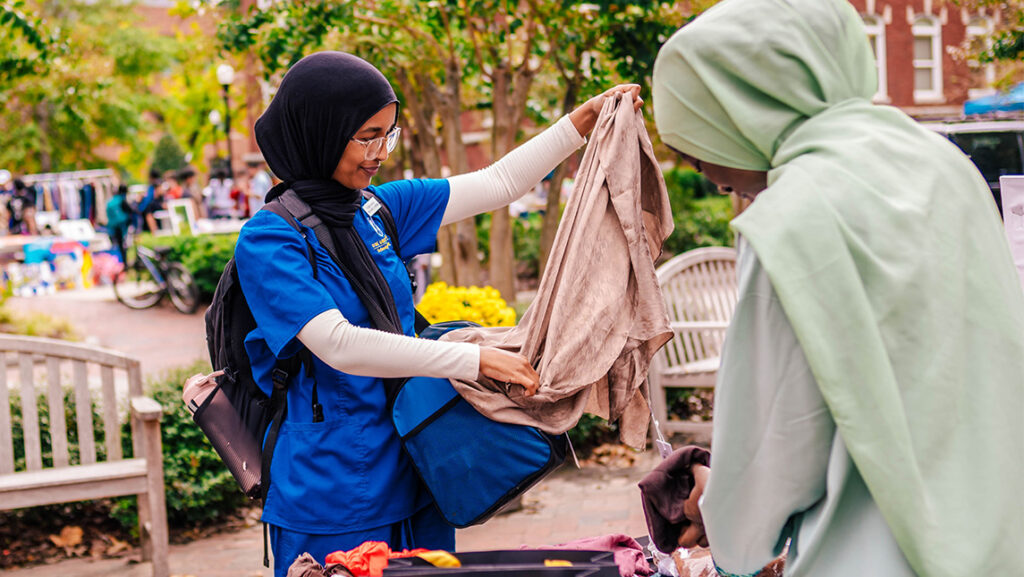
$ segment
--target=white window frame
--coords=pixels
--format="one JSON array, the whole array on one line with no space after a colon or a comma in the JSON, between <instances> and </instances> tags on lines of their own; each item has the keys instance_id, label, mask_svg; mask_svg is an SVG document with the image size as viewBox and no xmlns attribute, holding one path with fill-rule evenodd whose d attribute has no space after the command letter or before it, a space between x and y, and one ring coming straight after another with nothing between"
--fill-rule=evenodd
<instances>
[{"instance_id":1,"label":"white window frame","mask_svg":"<svg viewBox=\"0 0 1024 577\"><path fill-rule=\"evenodd\" d=\"M912 31L915 45L918 37L930 37L931 43L931 59L913 59L914 79L916 85L916 72L920 69L931 69L933 90L920 90L915 86L913 94L915 103L926 104L945 103L945 98L943 86L942 61L943 54L942 46L941 24L937 18L930 16L920 16L913 22Z\"/></svg>"},{"instance_id":2,"label":"white window frame","mask_svg":"<svg viewBox=\"0 0 1024 577\"><path fill-rule=\"evenodd\" d=\"M873 38L875 53L875 60L877 75L877 91L873 98L875 103L888 103L892 100L888 96L887 75L887 56L885 22L881 17L875 15L863 14L862 17L865 30L870 42Z\"/></svg>"},{"instance_id":3,"label":"white window frame","mask_svg":"<svg viewBox=\"0 0 1024 577\"><path fill-rule=\"evenodd\" d=\"M991 95L997 92L994 86L996 79L996 71L995 64L990 62L982 65L975 59L969 55L967 63L970 68L983 67L985 86L977 87L969 87L968 92L968 98L977 98ZM994 28L994 22L989 18L981 16L971 19L966 28L966 35L968 48L972 43L973 38L984 37L986 47L990 48L992 44L992 35Z\"/></svg>"}]
</instances>

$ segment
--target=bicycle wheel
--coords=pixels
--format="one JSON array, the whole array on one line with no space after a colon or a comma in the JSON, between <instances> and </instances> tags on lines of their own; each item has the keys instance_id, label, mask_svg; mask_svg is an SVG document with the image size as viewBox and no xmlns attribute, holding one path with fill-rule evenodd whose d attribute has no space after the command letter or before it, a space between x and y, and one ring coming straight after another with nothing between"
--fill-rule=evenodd
<instances>
[{"instance_id":1,"label":"bicycle wheel","mask_svg":"<svg viewBox=\"0 0 1024 577\"><path fill-rule=\"evenodd\" d=\"M198 306L198 289L189 271L182 264L174 263L169 265L166 271L167 288L170 299L175 308L182 313L191 314L195 312Z\"/></svg>"},{"instance_id":2,"label":"bicycle wheel","mask_svg":"<svg viewBox=\"0 0 1024 577\"><path fill-rule=\"evenodd\" d=\"M155 306L162 299L166 289L160 281L154 277L144 258L136 255L132 262L127 264L124 271L114 277L113 288L117 300L130 308L140 310Z\"/></svg>"}]
</instances>

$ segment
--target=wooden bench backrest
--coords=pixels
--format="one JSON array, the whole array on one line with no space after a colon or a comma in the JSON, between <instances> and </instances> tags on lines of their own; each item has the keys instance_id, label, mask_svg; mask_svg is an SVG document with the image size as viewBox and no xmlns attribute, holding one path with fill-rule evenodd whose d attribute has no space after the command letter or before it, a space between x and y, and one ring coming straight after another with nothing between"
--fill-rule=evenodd
<instances>
[{"instance_id":1,"label":"wooden bench backrest","mask_svg":"<svg viewBox=\"0 0 1024 577\"><path fill-rule=\"evenodd\" d=\"M142 381L139 361L113 351L51 339L6 335L0 336L0 452L0 475L15 472L13 429L10 401L11 378L17 379L20 396L26 470L35 471L43 468L43 456L37 398L42 391L46 396L49 413L49 435L54 467L65 467L71 465L64 401L64 377L69 374L72 382L79 451L79 464L97 463L97 451L93 425L93 402L102 407L102 414L106 460L122 460L121 435L122 424L128 417L128 399L142 395ZM127 383L127 395L115 385L115 371L124 371ZM135 455L141 455L141 438L132 422L132 438ZM90 382L98 374L99 391L90 388Z\"/></svg>"},{"instance_id":2,"label":"wooden bench backrest","mask_svg":"<svg viewBox=\"0 0 1024 577\"><path fill-rule=\"evenodd\" d=\"M674 257L658 268L657 274L675 337L658 353L666 368L720 356L726 325L732 316L737 298L736 273L735 268L736 250L728 247L706 247L692 250Z\"/></svg>"}]
</instances>

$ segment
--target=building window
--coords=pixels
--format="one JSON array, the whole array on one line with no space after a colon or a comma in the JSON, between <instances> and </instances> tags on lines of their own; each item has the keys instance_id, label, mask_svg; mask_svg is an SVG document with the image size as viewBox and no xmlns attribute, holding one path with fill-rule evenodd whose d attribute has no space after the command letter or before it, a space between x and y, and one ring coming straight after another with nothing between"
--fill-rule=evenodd
<instances>
[{"instance_id":1,"label":"building window","mask_svg":"<svg viewBox=\"0 0 1024 577\"><path fill-rule=\"evenodd\" d=\"M927 16L921 16L915 20L912 28L914 40L913 48L914 88L914 101L920 103L938 103L944 101L944 96L942 82L942 54L941 27L939 21L935 18Z\"/></svg>"},{"instance_id":2,"label":"building window","mask_svg":"<svg viewBox=\"0 0 1024 577\"><path fill-rule=\"evenodd\" d=\"M873 15L864 15L863 19L866 33L874 56L877 73L877 90L873 101L885 103L889 102L887 86L887 67L886 48L885 25L882 19Z\"/></svg>"},{"instance_id":3,"label":"building window","mask_svg":"<svg viewBox=\"0 0 1024 577\"><path fill-rule=\"evenodd\" d=\"M967 60L970 76L970 82L968 94L968 98L975 98L996 93L994 87L996 76L995 64L991 63L982 63L977 56L991 48L993 23L990 19L983 17L977 17L970 21L966 29L966 40Z\"/></svg>"}]
</instances>

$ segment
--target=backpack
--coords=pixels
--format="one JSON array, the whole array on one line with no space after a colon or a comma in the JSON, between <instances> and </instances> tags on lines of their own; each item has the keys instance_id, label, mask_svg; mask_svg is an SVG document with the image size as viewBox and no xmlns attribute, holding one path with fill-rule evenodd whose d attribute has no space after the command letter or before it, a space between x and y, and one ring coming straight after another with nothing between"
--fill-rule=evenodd
<instances>
[{"instance_id":1,"label":"backpack","mask_svg":"<svg viewBox=\"0 0 1024 577\"><path fill-rule=\"evenodd\" d=\"M211 363L215 370L223 370L214 389L195 411L193 418L203 431L246 495L252 499L266 499L270 484L270 465L279 430L287 411L287 386L290 378L304 368L311 376L313 368L311 353L305 348L291 358L277 360L272 374L273 390L269 397L256 383L244 344L246 336L257 326L241 288L233 257L227 264L219 280L212 302L205 315L207 342ZM328 229L297 194L289 190L261 208L279 215L306 240L308 258L317 277L316 253L299 223L310 227L337 261ZM389 209L370 192L363 191L369 203L375 201L386 231L399 255L397 228ZM315 381L312 396L314 421L323 421L322 408L317 401ZM425 320L417 316L417 327L425 326Z\"/></svg>"}]
</instances>

